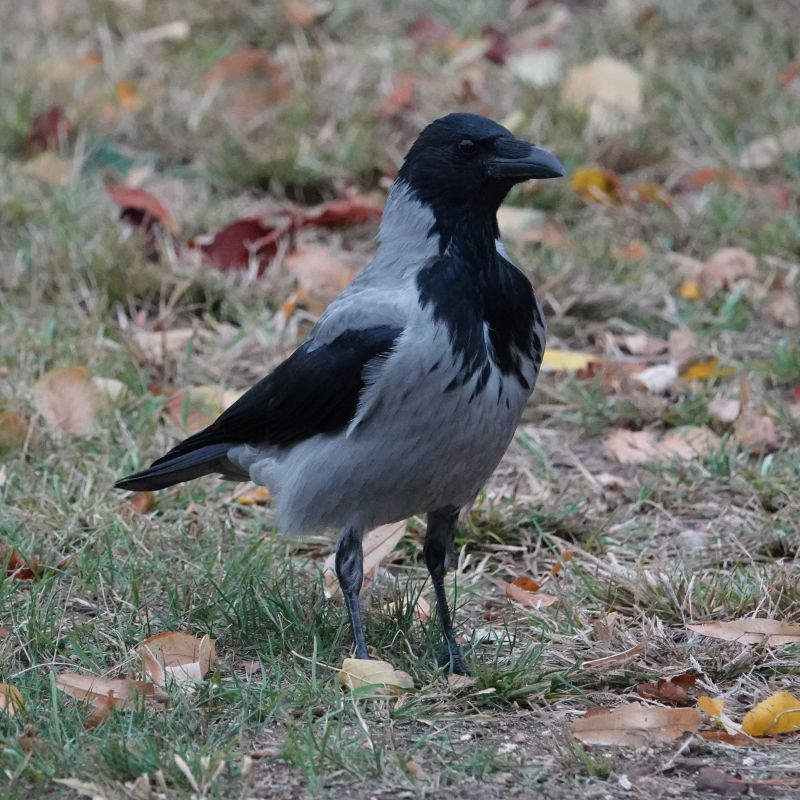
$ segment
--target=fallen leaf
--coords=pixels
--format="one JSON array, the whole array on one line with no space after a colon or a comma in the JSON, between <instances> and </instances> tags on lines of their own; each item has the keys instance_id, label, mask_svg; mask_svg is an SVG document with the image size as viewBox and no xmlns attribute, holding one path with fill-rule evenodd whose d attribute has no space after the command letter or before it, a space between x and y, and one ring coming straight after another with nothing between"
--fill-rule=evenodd
<instances>
[{"instance_id":1,"label":"fallen leaf","mask_svg":"<svg viewBox=\"0 0 800 800\"><path fill-rule=\"evenodd\" d=\"M778 442L778 437L774 422L770 417L754 409L745 409L734 422L734 437L743 447L754 453L776 450Z\"/></svg>"},{"instance_id":2,"label":"fallen leaf","mask_svg":"<svg viewBox=\"0 0 800 800\"><path fill-rule=\"evenodd\" d=\"M645 651L645 642L640 642L627 650L607 656L589 660L583 661L581 665L581 669L591 669L602 668L629 660Z\"/></svg>"},{"instance_id":3,"label":"fallen leaf","mask_svg":"<svg viewBox=\"0 0 800 800\"><path fill-rule=\"evenodd\" d=\"M592 625L594 628L599 641L606 643L610 641L617 622L620 616L619 612L612 611L602 617L592 620Z\"/></svg>"},{"instance_id":4,"label":"fallen leaf","mask_svg":"<svg viewBox=\"0 0 800 800\"><path fill-rule=\"evenodd\" d=\"M707 410L712 419L720 425L728 425L734 422L741 412L741 404L739 400L729 398L719 397L712 400L708 403Z\"/></svg>"},{"instance_id":5,"label":"fallen leaf","mask_svg":"<svg viewBox=\"0 0 800 800\"><path fill-rule=\"evenodd\" d=\"M561 103L568 107L587 112L589 130L600 135L628 130L640 121L643 109L643 94L641 78L637 72L627 63L608 57L602 57L569 71L561 89Z\"/></svg>"},{"instance_id":6,"label":"fallen leaf","mask_svg":"<svg viewBox=\"0 0 800 800\"><path fill-rule=\"evenodd\" d=\"M98 725L112 709L129 710L144 700L151 699L159 701L163 700L163 694L154 684L130 679L110 679L88 674L82 674L68 671L57 674L55 678L56 687L61 691L91 706L93 711L89 721L89 725Z\"/></svg>"},{"instance_id":7,"label":"fallen leaf","mask_svg":"<svg viewBox=\"0 0 800 800\"><path fill-rule=\"evenodd\" d=\"M360 689L366 687L376 687L377 693L393 695L414 689L413 679L408 673L394 669L387 661L345 658L337 678L340 684L351 690Z\"/></svg>"},{"instance_id":8,"label":"fallen leaf","mask_svg":"<svg viewBox=\"0 0 800 800\"><path fill-rule=\"evenodd\" d=\"M279 226L268 223L258 217L248 217L233 222L212 234L196 237L188 242L189 246L200 250L208 263L222 270L235 269L241 270L248 269L253 262L258 276L263 273L278 250L279 241L289 232L290 223L284 220Z\"/></svg>"},{"instance_id":9,"label":"fallen leaf","mask_svg":"<svg viewBox=\"0 0 800 800\"><path fill-rule=\"evenodd\" d=\"M307 245L291 252L284 258L283 265L287 272L296 278L302 301L315 314L321 314L325 307L349 285L357 273L357 269L327 248L321 245Z\"/></svg>"},{"instance_id":10,"label":"fallen leaf","mask_svg":"<svg viewBox=\"0 0 800 800\"><path fill-rule=\"evenodd\" d=\"M119 81L115 87L115 92L118 104L126 111L133 111L138 106L140 101L138 89L134 84L128 81Z\"/></svg>"},{"instance_id":11,"label":"fallen leaf","mask_svg":"<svg viewBox=\"0 0 800 800\"><path fill-rule=\"evenodd\" d=\"M558 602L557 597L539 592L528 591L517 585L508 583L499 579L494 582L505 591L506 596L527 608L536 609L547 607Z\"/></svg>"},{"instance_id":12,"label":"fallen leaf","mask_svg":"<svg viewBox=\"0 0 800 800\"><path fill-rule=\"evenodd\" d=\"M725 730L718 730L706 730L698 731L698 735L703 739L707 741L718 742L734 746L752 746L755 742L753 738L740 733L732 733ZM772 740L762 740L758 743L766 744Z\"/></svg>"},{"instance_id":13,"label":"fallen leaf","mask_svg":"<svg viewBox=\"0 0 800 800\"><path fill-rule=\"evenodd\" d=\"M114 403L118 402L124 398L127 392L127 386L121 381L117 379L94 376L92 380L94 384L101 393L109 402Z\"/></svg>"},{"instance_id":14,"label":"fallen leaf","mask_svg":"<svg viewBox=\"0 0 800 800\"><path fill-rule=\"evenodd\" d=\"M202 386L190 386L183 390L174 392L169 396L165 404L165 409L167 416L176 426L189 433L194 433L210 424L227 408L231 405L241 396L243 392L234 390L230 390L218 385L204 385Z\"/></svg>"},{"instance_id":15,"label":"fallen leaf","mask_svg":"<svg viewBox=\"0 0 800 800\"><path fill-rule=\"evenodd\" d=\"M602 358L595 354L576 351L570 351L550 348L545 351L541 367L542 372L577 372L587 368L591 364L598 364L602 362Z\"/></svg>"},{"instance_id":16,"label":"fallen leaf","mask_svg":"<svg viewBox=\"0 0 800 800\"><path fill-rule=\"evenodd\" d=\"M145 639L141 644L139 650L146 672L158 686L164 687L171 681L181 684L201 682L216 660L215 640L206 635L199 639L189 634L178 632L164 632Z\"/></svg>"},{"instance_id":17,"label":"fallen leaf","mask_svg":"<svg viewBox=\"0 0 800 800\"><path fill-rule=\"evenodd\" d=\"M634 239L623 248L612 250L612 257L618 261L630 261L638 263L644 262L648 258L649 253L645 245L639 239Z\"/></svg>"},{"instance_id":18,"label":"fallen leaf","mask_svg":"<svg viewBox=\"0 0 800 800\"><path fill-rule=\"evenodd\" d=\"M333 227L358 225L378 219L382 216L383 209L380 204L369 197L353 194L332 200L301 213L299 223L300 227L310 226Z\"/></svg>"},{"instance_id":19,"label":"fallen leaf","mask_svg":"<svg viewBox=\"0 0 800 800\"><path fill-rule=\"evenodd\" d=\"M571 724L571 733L584 744L645 747L655 743L670 742L680 738L686 732L698 730L701 719L699 710L695 708L666 708L645 706L637 702L624 704L612 710L603 708L603 713L597 713L577 720Z\"/></svg>"},{"instance_id":20,"label":"fallen leaf","mask_svg":"<svg viewBox=\"0 0 800 800\"><path fill-rule=\"evenodd\" d=\"M6 411L0 413L0 453L5 451L16 450L24 445L28 437L31 423L25 416L17 412Z\"/></svg>"},{"instance_id":21,"label":"fallen leaf","mask_svg":"<svg viewBox=\"0 0 800 800\"><path fill-rule=\"evenodd\" d=\"M547 219L545 214L541 210L503 205L497 212L497 221L503 239L524 243L529 242L532 232L541 229Z\"/></svg>"},{"instance_id":22,"label":"fallen leaf","mask_svg":"<svg viewBox=\"0 0 800 800\"><path fill-rule=\"evenodd\" d=\"M147 231L151 230L155 224L160 224L172 235L177 237L181 230L171 214L158 199L145 190L124 185L113 185L106 188L107 192L112 201L121 208L120 217L135 227L140 227Z\"/></svg>"},{"instance_id":23,"label":"fallen leaf","mask_svg":"<svg viewBox=\"0 0 800 800\"><path fill-rule=\"evenodd\" d=\"M541 584L528 576L517 576L512 582L513 585L528 592L537 592L541 589Z\"/></svg>"},{"instance_id":24,"label":"fallen leaf","mask_svg":"<svg viewBox=\"0 0 800 800\"><path fill-rule=\"evenodd\" d=\"M787 328L795 328L800 326L800 305L798 302L797 297L787 291L773 292L766 305L766 310L772 319L780 325Z\"/></svg>"},{"instance_id":25,"label":"fallen leaf","mask_svg":"<svg viewBox=\"0 0 800 800\"><path fill-rule=\"evenodd\" d=\"M313 26L326 9L320 5L313 5L303 0L281 0L282 5L285 17L290 26L302 29L307 29Z\"/></svg>"},{"instance_id":26,"label":"fallen leaf","mask_svg":"<svg viewBox=\"0 0 800 800\"><path fill-rule=\"evenodd\" d=\"M732 247L720 249L713 253L705 263L699 277L699 285L701 293L704 298L709 298L721 290L729 290L739 281L743 279L755 279L757 275L757 262L756 257L744 249Z\"/></svg>"},{"instance_id":27,"label":"fallen leaf","mask_svg":"<svg viewBox=\"0 0 800 800\"><path fill-rule=\"evenodd\" d=\"M28 156L32 155L39 151L51 149L56 150L64 147L75 131L62 107L55 106L36 116L32 119L28 137L23 147L23 152Z\"/></svg>"},{"instance_id":28,"label":"fallen leaf","mask_svg":"<svg viewBox=\"0 0 800 800\"><path fill-rule=\"evenodd\" d=\"M696 361L701 352L698 338L695 332L685 327L672 330L668 336L668 349L669 361L675 365L680 371L686 368L686 366Z\"/></svg>"},{"instance_id":29,"label":"fallen leaf","mask_svg":"<svg viewBox=\"0 0 800 800\"><path fill-rule=\"evenodd\" d=\"M790 733L800 730L800 699L786 691L780 691L771 695L747 712L742 722L742 732L750 736L758 737L783 733Z\"/></svg>"},{"instance_id":30,"label":"fallen leaf","mask_svg":"<svg viewBox=\"0 0 800 800\"><path fill-rule=\"evenodd\" d=\"M686 190L692 192L700 190L713 183L717 183L727 190L742 192L747 190L747 184L742 176L736 172L726 167L713 166L695 169L687 174L682 181L682 187Z\"/></svg>"},{"instance_id":31,"label":"fallen leaf","mask_svg":"<svg viewBox=\"0 0 800 800\"><path fill-rule=\"evenodd\" d=\"M784 155L790 155L800 153L800 126L785 131L777 135L766 135L751 142L745 147L740 156L739 163L743 169L765 169L771 167Z\"/></svg>"},{"instance_id":32,"label":"fallen leaf","mask_svg":"<svg viewBox=\"0 0 800 800\"><path fill-rule=\"evenodd\" d=\"M618 429L610 434L605 440L605 448L607 453L621 463L636 464L660 460L661 454L657 440L653 433L649 431L632 431L624 429Z\"/></svg>"},{"instance_id":33,"label":"fallen leaf","mask_svg":"<svg viewBox=\"0 0 800 800\"><path fill-rule=\"evenodd\" d=\"M373 579L381 563L389 557L405 534L406 528L406 521L380 526L367 533L362 542L364 583L365 587ZM339 592L340 588L335 572L335 552L326 559L323 569L324 589L326 597L331 598Z\"/></svg>"},{"instance_id":34,"label":"fallen leaf","mask_svg":"<svg viewBox=\"0 0 800 800\"><path fill-rule=\"evenodd\" d=\"M733 641L747 645L753 645L765 643L771 646L780 646L790 644L800 644L800 623L792 623L766 618L741 618L737 620L687 624L686 628L709 637L726 641Z\"/></svg>"},{"instance_id":35,"label":"fallen leaf","mask_svg":"<svg viewBox=\"0 0 800 800\"><path fill-rule=\"evenodd\" d=\"M239 505L250 506L262 506L267 504L271 499L271 494L266 487L253 485L238 493L233 497L233 502Z\"/></svg>"},{"instance_id":36,"label":"fallen leaf","mask_svg":"<svg viewBox=\"0 0 800 800\"><path fill-rule=\"evenodd\" d=\"M424 13L416 17L409 26L406 32L408 37L419 44L428 46L445 44L456 38L456 32L453 27Z\"/></svg>"},{"instance_id":37,"label":"fallen leaf","mask_svg":"<svg viewBox=\"0 0 800 800\"><path fill-rule=\"evenodd\" d=\"M150 491L143 491L135 493L125 507L133 515L140 515L148 513L156 507L156 496L154 492Z\"/></svg>"},{"instance_id":38,"label":"fallen leaf","mask_svg":"<svg viewBox=\"0 0 800 800\"><path fill-rule=\"evenodd\" d=\"M693 279L688 279L683 281L679 289L679 294L682 299L693 301L700 299L701 295L701 289L698 281Z\"/></svg>"},{"instance_id":39,"label":"fallen leaf","mask_svg":"<svg viewBox=\"0 0 800 800\"><path fill-rule=\"evenodd\" d=\"M401 112L414 108L415 90L415 80L409 73L400 73L395 77L395 82L393 87L382 103L380 110L380 115L385 119L389 119L395 116Z\"/></svg>"},{"instance_id":40,"label":"fallen leaf","mask_svg":"<svg viewBox=\"0 0 800 800\"><path fill-rule=\"evenodd\" d=\"M617 205L622 202L621 187L621 182L618 176L609 170L597 167L584 167L575 171L570 178L570 185L585 201L611 205Z\"/></svg>"},{"instance_id":41,"label":"fallen leaf","mask_svg":"<svg viewBox=\"0 0 800 800\"><path fill-rule=\"evenodd\" d=\"M537 88L542 88L555 85L560 81L563 68L563 54L561 49L550 43L544 43L518 52L510 52L505 59L506 66L511 74L521 82Z\"/></svg>"},{"instance_id":42,"label":"fallen leaf","mask_svg":"<svg viewBox=\"0 0 800 800\"><path fill-rule=\"evenodd\" d=\"M40 153L27 160L20 168L23 173L30 175L47 184L55 186L66 186L73 175L73 160L55 152L48 150Z\"/></svg>"},{"instance_id":43,"label":"fallen leaf","mask_svg":"<svg viewBox=\"0 0 800 800\"><path fill-rule=\"evenodd\" d=\"M695 702L689 694L696 681L696 675L685 674L666 679L660 679L655 683L640 683L635 688L636 693L646 699L663 701L679 705L686 705Z\"/></svg>"},{"instance_id":44,"label":"fallen leaf","mask_svg":"<svg viewBox=\"0 0 800 800\"><path fill-rule=\"evenodd\" d=\"M432 612L430 604L426 598L421 594L416 601L414 609L414 616L417 621L421 623L427 622L430 618ZM391 602L388 607L388 611L391 613L395 613L398 605L396 602Z\"/></svg>"},{"instance_id":45,"label":"fallen leaf","mask_svg":"<svg viewBox=\"0 0 800 800\"><path fill-rule=\"evenodd\" d=\"M476 679L467 675L462 675L454 673L450 673L447 678L448 688L454 692L460 692L468 690L475 686L476 682Z\"/></svg>"},{"instance_id":46,"label":"fallen leaf","mask_svg":"<svg viewBox=\"0 0 800 800\"><path fill-rule=\"evenodd\" d=\"M714 432L707 428L699 426L683 426L675 428L672 432L661 439L659 446L664 458L676 457L687 460L699 457L718 450L721 445L721 440Z\"/></svg>"},{"instance_id":47,"label":"fallen leaf","mask_svg":"<svg viewBox=\"0 0 800 800\"><path fill-rule=\"evenodd\" d=\"M194 328L183 327L165 330L151 331L139 329L133 330L130 337L131 341L138 353L140 360L160 366L170 359L186 352L189 341L195 337L196 333Z\"/></svg>"},{"instance_id":48,"label":"fallen leaf","mask_svg":"<svg viewBox=\"0 0 800 800\"><path fill-rule=\"evenodd\" d=\"M17 687L4 683L0 683L0 713L4 713L9 716L14 716L24 708L24 701L21 693Z\"/></svg>"},{"instance_id":49,"label":"fallen leaf","mask_svg":"<svg viewBox=\"0 0 800 800\"><path fill-rule=\"evenodd\" d=\"M701 361L695 362L690 364L684 368L680 375L681 379L686 380L709 380L714 378L732 374L731 368L721 368L719 362L718 358L712 356Z\"/></svg>"},{"instance_id":50,"label":"fallen leaf","mask_svg":"<svg viewBox=\"0 0 800 800\"><path fill-rule=\"evenodd\" d=\"M721 698L713 699L706 695L703 695L698 698L697 702L700 709L704 711L708 715L714 718L719 718L723 712L724 708L724 700Z\"/></svg>"},{"instance_id":51,"label":"fallen leaf","mask_svg":"<svg viewBox=\"0 0 800 800\"><path fill-rule=\"evenodd\" d=\"M89 370L84 367L67 367L53 369L43 375L33 386L33 405L54 433L87 436L94 431L97 416L106 404L106 399L95 383Z\"/></svg>"},{"instance_id":52,"label":"fallen leaf","mask_svg":"<svg viewBox=\"0 0 800 800\"><path fill-rule=\"evenodd\" d=\"M44 569L32 558L24 556L20 551L14 548L10 548L6 545L0 542L0 563L6 563L6 577L18 580L38 580L42 576Z\"/></svg>"},{"instance_id":53,"label":"fallen leaf","mask_svg":"<svg viewBox=\"0 0 800 800\"><path fill-rule=\"evenodd\" d=\"M649 391L655 394L662 394L672 387L675 382L678 378L678 369L672 364L661 364L649 367L633 375L632 380L636 383L640 384Z\"/></svg>"}]
</instances>

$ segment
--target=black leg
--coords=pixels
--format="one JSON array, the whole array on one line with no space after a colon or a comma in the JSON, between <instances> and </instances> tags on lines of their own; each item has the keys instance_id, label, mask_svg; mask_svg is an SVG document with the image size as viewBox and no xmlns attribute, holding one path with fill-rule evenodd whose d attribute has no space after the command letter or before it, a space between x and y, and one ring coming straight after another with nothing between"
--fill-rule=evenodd
<instances>
[{"instance_id":1,"label":"black leg","mask_svg":"<svg viewBox=\"0 0 800 800\"><path fill-rule=\"evenodd\" d=\"M337 544L335 563L336 573L341 587L352 628L357 658L362 659L369 659L360 609L359 596L363 581L363 569L362 530L350 526L344 528L340 534Z\"/></svg>"},{"instance_id":2,"label":"black leg","mask_svg":"<svg viewBox=\"0 0 800 800\"><path fill-rule=\"evenodd\" d=\"M453 541L459 509L450 507L429 513L427 517L427 529L423 552L426 563L431 576L436 598L438 613L444 636L446 649L442 659L453 674L468 675L460 650L456 641L444 586L444 577L453 560Z\"/></svg>"}]
</instances>

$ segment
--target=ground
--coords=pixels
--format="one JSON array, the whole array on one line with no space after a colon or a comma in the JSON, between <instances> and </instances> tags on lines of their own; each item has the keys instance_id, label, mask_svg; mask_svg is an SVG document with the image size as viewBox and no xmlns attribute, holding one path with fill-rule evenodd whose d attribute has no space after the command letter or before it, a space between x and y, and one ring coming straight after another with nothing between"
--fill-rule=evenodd
<instances>
[{"instance_id":1,"label":"ground","mask_svg":"<svg viewBox=\"0 0 800 800\"><path fill-rule=\"evenodd\" d=\"M704 715L700 731L642 748L583 745L569 729L589 709L639 701L669 708L667 698L642 699L637 685L691 672L693 696L722 697L732 722L776 690L799 692L800 646L720 642L684 625L753 616L800 623L800 354L798 329L800 137L753 151L753 142L800 126L799 8L795 2L493 2L260 3L247 0L41 0L4 6L0 114L0 538L8 575L0 578L0 676L20 692L15 715L0 711L4 797L442 797L715 797L709 766L750 782L727 788L783 798L797 793L800 746L796 733L766 740L708 740L720 723ZM507 248L537 287L548 317L554 361L542 376L510 452L460 527L458 567L447 583L474 684L457 690L437 667L438 622L414 617L417 597L431 595L420 559L424 520L415 519L364 595L368 639L376 654L413 676L415 691L378 699L344 692L334 678L352 643L341 605L325 597L322 566L330 541L290 542L276 535L269 506L241 504L231 484L207 478L136 501L111 488L115 479L147 463L208 414L186 387L246 388L297 344L334 289L318 292L318 265L298 290L287 264L323 251L337 281L373 251L377 220L335 228L307 225L281 241L264 273L215 269L187 242L235 220L357 195L379 206L406 148L426 121L455 108L487 114L559 154L573 179L522 188L509 197ZM190 689L170 682L165 703L112 712L92 727L86 706L56 690L56 676L66 670L140 678L138 646L148 635L172 629L215 638L218 660L204 680ZM628 87L612 113L565 100L566 73L601 56L612 56L636 71L643 95ZM689 424L719 436L695 453L640 458L608 445L614 431L644 432L649 446ZM151 224L114 204L105 189L115 183L144 188L170 210L172 224ZM555 602L537 609L509 598L499 583L532 577ZM633 376L652 364L677 365L682 375L650 390ZM122 382L114 401L84 388L96 376ZM49 392L40 379L57 368L80 368ZM720 398L739 402L735 424L708 403ZM580 369L557 361L564 350L588 355ZM722 247L746 251L722 256L717 279L707 261ZM689 330L689 353L675 354ZM193 332L174 346L173 330Z\"/></svg>"}]
</instances>

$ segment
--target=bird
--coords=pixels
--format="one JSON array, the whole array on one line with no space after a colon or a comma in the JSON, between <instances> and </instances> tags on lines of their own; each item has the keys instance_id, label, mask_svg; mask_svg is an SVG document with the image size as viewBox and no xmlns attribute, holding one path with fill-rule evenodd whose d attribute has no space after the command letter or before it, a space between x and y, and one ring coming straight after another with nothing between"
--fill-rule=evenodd
<instances>
[{"instance_id":1,"label":"bird","mask_svg":"<svg viewBox=\"0 0 800 800\"><path fill-rule=\"evenodd\" d=\"M278 529L287 535L337 531L335 567L352 631L356 659L370 659L359 601L363 580L363 535L375 527L424 514L427 522L422 554L432 581L443 639L441 666L456 674L469 674L454 631L443 580L454 559L454 538L460 511L469 508L508 448L537 378L547 338L543 309L528 278L509 259L498 229L497 211L511 189L522 181L563 177L566 169L551 152L522 140L493 120L470 113L450 113L426 125L410 148L389 191L380 225L375 256L319 317L305 342L204 429L177 444L148 468L117 481L116 488L135 491L157 490L213 473L232 480L251 480L268 488L275 502Z\"/></svg>"}]
</instances>

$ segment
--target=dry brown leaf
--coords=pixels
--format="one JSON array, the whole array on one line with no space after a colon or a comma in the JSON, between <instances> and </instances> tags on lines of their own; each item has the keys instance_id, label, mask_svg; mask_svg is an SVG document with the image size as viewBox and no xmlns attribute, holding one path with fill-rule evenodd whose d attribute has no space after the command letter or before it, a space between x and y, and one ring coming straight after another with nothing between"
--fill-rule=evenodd
<instances>
[{"instance_id":1,"label":"dry brown leaf","mask_svg":"<svg viewBox=\"0 0 800 800\"><path fill-rule=\"evenodd\" d=\"M723 248L713 253L705 263L699 277L699 284L701 293L704 298L709 298L721 290L729 290L740 280L757 278L757 260L755 256L742 248Z\"/></svg>"},{"instance_id":2,"label":"dry brown leaf","mask_svg":"<svg viewBox=\"0 0 800 800\"><path fill-rule=\"evenodd\" d=\"M588 126L591 131L601 134L616 132L630 128L640 121L643 109L643 97L642 82L638 73L627 63L608 57L601 57L589 63L570 70L561 88L561 101L563 105L588 113Z\"/></svg>"},{"instance_id":3,"label":"dry brown leaf","mask_svg":"<svg viewBox=\"0 0 800 800\"><path fill-rule=\"evenodd\" d=\"M0 412L0 453L9 450L16 450L24 445L28 437L31 426L31 422L23 415L17 412L5 411L7 412Z\"/></svg>"},{"instance_id":4,"label":"dry brown leaf","mask_svg":"<svg viewBox=\"0 0 800 800\"><path fill-rule=\"evenodd\" d=\"M645 747L658 742L670 742L680 738L685 732L698 730L701 718L698 708L672 708L650 707L637 703L627 703L612 710L604 709L605 713L597 713L577 720L571 724L571 733L583 743L594 745Z\"/></svg>"},{"instance_id":5,"label":"dry brown leaf","mask_svg":"<svg viewBox=\"0 0 800 800\"><path fill-rule=\"evenodd\" d=\"M712 419L719 424L724 426L733 423L737 418L741 411L741 404L739 400L728 398L719 397L712 400L708 403L707 410Z\"/></svg>"},{"instance_id":6,"label":"dry brown leaf","mask_svg":"<svg viewBox=\"0 0 800 800\"><path fill-rule=\"evenodd\" d=\"M607 453L621 463L634 464L660 460L661 454L655 435L649 431L632 431L624 429L620 429L613 432L606 438L605 447Z\"/></svg>"},{"instance_id":7,"label":"dry brown leaf","mask_svg":"<svg viewBox=\"0 0 800 800\"><path fill-rule=\"evenodd\" d=\"M94 431L97 414L101 411L106 404L104 396L95 383L89 370L84 367L54 368L43 375L33 386L33 400L34 406L54 433L87 436Z\"/></svg>"},{"instance_id":8,"label":"dry brown leaf","mask_svg":"<svg viewBox=\"0 0 800 800\"><path fill-rule=\"evenodd\" d=\"M24 701L21 693L17 687L4 683L0 683L0 713L4 713L9 716L15 716L18 712L24 708Z\"/></svg>"},{"instance_id":9,"label":"dry brown leaf","mask_svg":"<svg viewBox=\"0 0 800 800\"><path fill-rule=\"evenodd\" d=\"M592 620L592 625L594 628L599 641L606 643L610 641L617 622L620 616L620 612L612 611L602 617Z\"/></svg>"},{"instance_id":10,"label":"dry brown leaf","mask_svg":"<svg viewBox=\"0 0 800 800\"><path fill-rule=\"evenodd\" d=\"M749 143L741 153L739 162L743 169L765 169L773 165L783 156L787 154L795 154L800 152L800 126L785 131L778 135L768 135L757 139Z\"/></svg>"},{"instance_id":11,"label":"dry brown leaf","mask_svg":"<svg viewBox=\"0 0 800 800\"><path fill-rule=\"evenodd\" d=\"M218 385L190 386L184 390L175 392L169 396L165 405L165 410L168 417L175 425L188 432L193 433L209 425L227 408L231 405L243 394L239 390L230 390Z\"/></svg>"},{"instance_id":12,"label":"dry brown leaf","mask_svg":"<svg viewBox=\"0 0 800 800\"><path fill-rule=\"evenodd\" d=\"M145 639L140 646L139 650L146 671L156 684L163 687L171 681L181 684L201 682L216 660L215 640L206 635L200 638L182 632L164 632Z\"/></svg>"},{"instance_id":13,"label":"dry brown leaf","mask_svg":"<svg viewBox=\"0 0 800 800\"><path fill-rule=\"evenodd\" d=\"M399 73L396 77L394 85L392 89L386 97L381 106L380 111L381 118L389 119L400 113L408 110L414 108L416 82L413 76L407 73Z\"/></svg>"},{"instance_id":14,"label":"dry brown leaf","mask_svg":"<svg viewBox=\"0 0 800 800\"><path fill-rule=\"evenodd\" d=\"M460 692L468 690L475 686L477 680L471 676L452 673L448 675L447 680L448 688L454 692Z\"/></svg>"},{"instance_id":15,"label":"dry brown leaf","mask_svg":"<svg viewBox=\"0 0 800 800\"><path fill-rule=\"evenodd\" d=\"M600 668L626 661L645 651L645 642L641 642L636 645L624 651L607 656L582 662L581 669L593 669Z\"/></svg>"},{"instance_id":16,"label":"dry brown leaf","mask_svg":"<svg viewBox=\"0 0 800 800\"><path fill-rule=\"evenodd\" d=\"M635 688L636 693L646 699L662 701L678 705L687 705L693 703L694 699L689 695L696 682L696 676L689 673L666 679L660 679L655 683L640 683Z\"/></svg>"},{"instance_id":17,"label":"dry brown leaf","mask_svg":"<svg viewBox=\"0 0 800 800\"><path fill-rule=\"evenodd\" d=\"M504 590L507 597L522 605L527 608L536 609L547 607L554 604L559 601L557 597L539 592L534 592L528 591L517 585L515 585L499 579L494 582Z\"/></svg>"},{"instance_id":18,"label":"dry brown leaf","mask_svg":"<svg viewBox=\"0 0 800 800\"><path fill-rule=\"evenodd\" d=\"M673 363L681 372L689 364L695 361L702 353L698 338L695 332L688 328L684 327L673 330L668 334L668 352L670 363Z\"/></svg>"},{"instance_id":19,"label":"dry brown leaf","mask_svg":"<svg viewBox=\"0 0 800 800\"><path fill-rule=\"evenodd\" d=\"M773 450L777 448L778 438L774 422L770 417L754 409L746 409L739 416L734 425L734 437L743 447L754 453Z\"/></svg>"},{"instance_id":20,"label":"dry brown leaf","mask_svg":"<svg viewBox=\"0 0 800 800\"><path fill-rule=\"evenodd\" d=\"M765 618L742 618L737 620L687 624L686 628L709 637L726 641L733 641L746 645L766 643L771 646L778 646L800 643L800 624Z\"/></svg>"},{"instance_id":21,"label":"dry brown leaf","mask_svg":"<svg viewBox=\"0 0 800 800\"><path fill-rule=\"evenodd\" d=\"M180 228L172 215L157 198L145 190L122 185L113 185L106 188L110 199L120 208L120 217L137 227L141 227L148 231L156 223L160 223L172 236L179 236Z\"/></svg>"},{"instance_id":22,"label":"dry brown leaf","mask_svg":"<svg viewBox=\"0 0 800 800\"><path fill-rule=\"evenodd\" d=\"M138 329L134 330L131 335L131 340L141 359L145 362L157 365L162 365L169 359L186 352L189 341L195 337L195 329L187 327L156 331L149 331Z\"/></svg>"},{"instance_id":23,"label":"dry brown leaf","mask_svg":"<svg viewBox=\"0 0 800 800\"><path fill-rule=\"evenodd\" d=\"M721 445L721 440L714 432L707 428L699 426L683 426L674 429L671 433L663 437L658 445L664 459L668 459L674 456L686 460L696 458L718 450Z\"/></svg>"},{"instance_id":24,"label":"dry brown leaf","mask_svg":"<svg viewBox=\"0 0 800 800\"><path fill-rule=\"evenodd\" d=\"M795 328L800 326L800 306L796 296L785 290L772 293L767 303L766 308L767 312L773 320L782 326L788 328Z\"/></svg>"},{"instance_id":25,"label":"dry brown leaf","mask_svg":"<svg viewBox=\"0 0 800 800\"><path fill-rule=\"evenodd\" d=\"M33 558L24 556L16 549L10 548L6 545L0 542L0 564L6 563L6 577L18 580L37 580L42 577L44 570Z\"/></svg>"},{"instance_id":26,"label":"dry brown leaf","mask_svg":"<svg viewBox=\"0 0 800 800\"><path fill-rule=\"evenodd\" d=\"M418 622L423 623L429 620L432 612L430 604L424 596L420 595L417 599L414 609L414 617ZM388 606L388 611L391 613L395 613L398 603L396 602L391 602Z\"/></svg>"},{"instance_id":27,"label":"dry brown leaf","mask_svg":"<svg viewBox=\"0 0 800 800\"><path fill-rule=\"evenodd\" d=\"M307 245L288 254L283 263L286 270L296 278L305 305L309 305L312 313L321 314L327 305L350 284L357 273L357 269L328 248L320 245Z\"/></svg>"},{"instance_id":28,"label":"dry brown leaf","mask_svg":"<svg viewBox=\"0 0 800 800\"><path fill-rule=\"evenodd\" d=\"M150 491L136 492L125 507L125 512L129 516L134 516L148 513L154 509L156 505L156 496L154 492Z\"/></svg>"},{"instance_id":29,"label":"dry brown leaf","mask_svg":"<svg viewBox=\"0 0 800 800\"><path fill-rule=\"evenodd\" d=\"M781 691L772 694L748 712L742 722L742 731L747 735L757 737L774 735L784 733L790 733L800 730L800 699L787 691Z\"/></svg>"},{"instance_id":30,"label":"dry brown leaf","mask_svg":"<svg viewBox=\"0 0 800 800\"><path fill-rule=\"evenodd\" d=\"M395 669L387 661L345 658L337 678L340 684L351 690L358 689L369 686L376 687L377 694L386 694L393 695L414 689L413 679L408 673Z\"/></svg>"},{"instance_id":31,"label":"dry brown leaf","mask_svg":"<svg viewBox=\"0 0 800 800\"><path fill-rule=\"evenodd\" d=\"M374 577L381 563L389 557L405 534L406 521L381 526L367 533L362 542L363 557L364 586L368 585ZM331 598L341 590L335 572L335 552L327 558L323 568L324 589L326 597Z\"/></svg>"},{"instance_id":32,"label":"dry brown leaf","mask_svg":"<svg viewBox=\"0 0 800 800\"><path fill-rule=\"evenodd\" d=\"M311 28L319 18L327 9L319 4L313 5L305 0L281 0L282 7L287 21L291 26L303 29Z\"/></svg>"},{"instance_id":33,"label":"dry brown leaf","mask_svg":"<svg viewBox=\"0 0 800 800\"><path fill-rule=\"evenodd\" d=\"M58 689L71 696L90 705L93 711L89 721L92 725L99 724L112 709L127 710L133 708L137 703L148 699L163 700L163 694L154 684L130 679L110 679L89 674L81 674L67 671L56 675L55 682Z\"/></svg>"},{"instance_id":34,"label":"dry brown leaf","mask_svg":"<svg viewBox=\"0 0 800 800\"><path fill-rule=\"evenodd\" d=\"M576 170L570 177L570 185L585 201L609 205L617 205L623 203L623 198L620 178L614 173L607 169L596 167L586 167Z\"/></svg>"},{"instance_id":35,"label":"dry brown leaf","mask_svg":"<svg viewBox=\"0 0 800 800\"><path fill-rule=\"evenodd\" d=\"M668 344L665 340L642 333L618 336L617 339L618 343L628 352L633 355L643 355L648 356L661 354L667 352Z\"/></svg>"},{"instance_id":36,"label":"dry brown leaf","mask_svg":"<svg viewBox=\"0 0 800 800\"><path fill-rule=\"evenodd\" d=\"M541 585L539 582L528 576L517 576L512 582L513 585L528 592L537 592L541 589Z\"/></svg>"}]
</instances>

